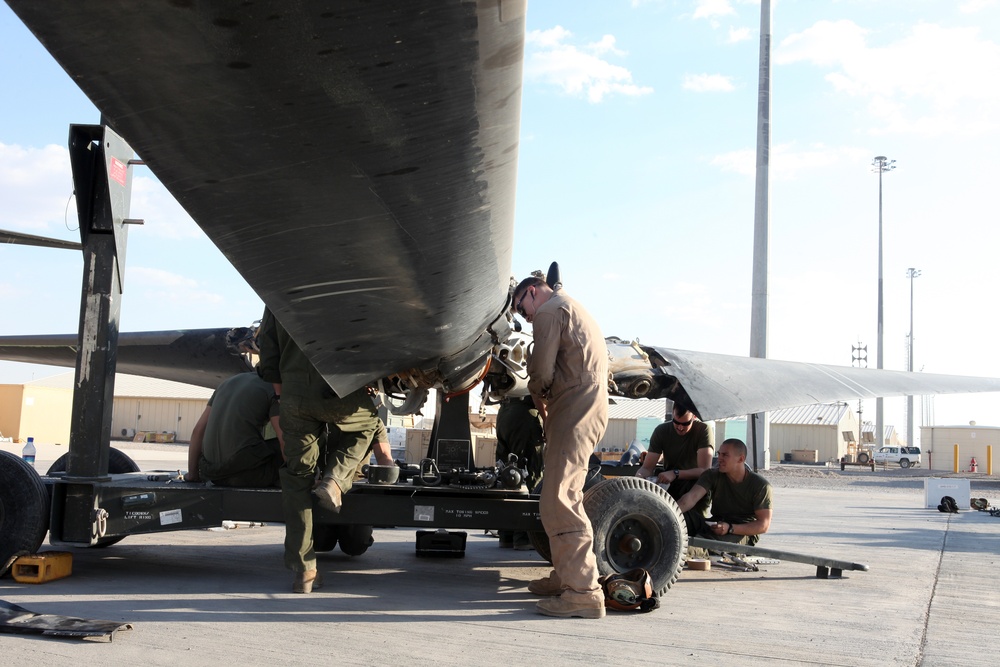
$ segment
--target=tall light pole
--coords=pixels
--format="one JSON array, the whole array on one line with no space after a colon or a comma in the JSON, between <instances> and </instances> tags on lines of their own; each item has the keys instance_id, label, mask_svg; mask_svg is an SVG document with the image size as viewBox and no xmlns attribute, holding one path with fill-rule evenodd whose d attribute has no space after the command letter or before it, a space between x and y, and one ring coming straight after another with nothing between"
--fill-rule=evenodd
<instances>
[{"instance_id":1,"label":"tall light pole","mask_svg":"<svg viewBox=\"0 0 1000 667\"><path fill-rule=\"evenodd\" d=\"M878 245L878 287L877 310L877 369L883 369L883 238L882 203L883 199L882 192L882 174L895 168L895 160L890 160L884 156L876 156L873 160L872 166L879 175ZM879 396L876 400L876 438L877 448L881 448L885 444L884 435L883 398Z\"/></svg>"},{"instance_id":2,"label":"tall light pole","mask_svg":"<svg viewBox=\"0 0 1000 667\"><path fill-rule=\"evenodd\" d=\"M908 345L908 360L907 371L912 372L914 368L914 355L913 351L914 345L913 322L914 302L913 298L914 292L913 280L921 275L921 271L911 267L907 269L906 275L910 282L910 323ZM908 445L913 446L917 443L914 436L913 395L907 396L907 435Z\"/></svg>"},{"instance_id":3,"label":"tall light pole","mask_svg":"<svg viewBox=\"0 0 1000 667\"><path fill-rule=\"evenodd\" d=\"M761 0L756 164L751 315L750 346L750 357L767 358L768 296L769 190L770 116L771 68L770 64L771 40L771 0ZM769 467L769 442L766 412L748 415L748 434L753 456L753 470Z\"/></svg>"}]
</instances>

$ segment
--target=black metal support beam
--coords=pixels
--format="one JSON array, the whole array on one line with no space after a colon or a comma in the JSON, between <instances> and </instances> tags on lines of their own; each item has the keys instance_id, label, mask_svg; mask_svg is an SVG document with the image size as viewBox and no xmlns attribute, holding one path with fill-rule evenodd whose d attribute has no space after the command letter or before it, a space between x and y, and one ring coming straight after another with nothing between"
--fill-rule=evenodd
<instances>
[{"instance_id":1,"label":"black metal support beam","mask_svg":"<svg viewBox=\"0 0 1000 667\"><path fill-rule=\"evenodd\" d=\"M90 544L94 540L95 504L91 485L74 483L108 479L108 469L119 317L127 236L124 220L128 218L131 186L129 164L134 152L123 139L103 125L70 125L69 148L83 250L83 274L77 359L64 506L58 510L65 524L57 528L66 542ZM58 516L54 507L53 520Z\"/></svg>"},{"instance_id":2,"label":"black metal support beam","mask_svg":"<svg viewBox=\"0 0 1000 667\"><path fill-rule=\"evenodd\" d=\"M465 468L469 469L473 468L474 453L472 448L471 429L469 418L469 396L468 392L447 399L441 391L437 391L437 402L429 449L427 456L440 462L443 453L438 443L443 440L468 442L469 462Z\"/></svg>"}]
</instances>

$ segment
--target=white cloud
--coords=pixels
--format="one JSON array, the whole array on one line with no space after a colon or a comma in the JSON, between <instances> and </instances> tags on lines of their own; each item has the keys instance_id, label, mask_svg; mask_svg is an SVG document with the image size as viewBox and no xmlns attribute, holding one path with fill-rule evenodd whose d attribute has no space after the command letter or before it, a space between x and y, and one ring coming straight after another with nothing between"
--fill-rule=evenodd
<instances>
[{"instance_id":1,"label":"white cloud","mask_svg":"<svg viewBox=\"0 0 1000 667\"><path fill-rule=\"evenodd\" d=\"M698 0L696 4L696 8L693 15L694 19L709 19L720 16L732 15L736 13L728 0Z\"/></svg>"},{"instance_id":2,"label":"white cloud","mask_svg":"<svg viewBox=\"0 0 1000 667\"><path fill-rule=\"evenodd\" d=\"M615 48L616 38L612 35L604 35L600 41L589 44L587 48L597 55L602 55L606 53L611 53L620 57L627 55L625 52Z\"/></svg>"},{"instance_id":3,"label":"white cloud","mask_svg":"<svg viewBox=\"0 0 1000 667\"><path fill-rule=\"evenodd\" d=\"M870 149L849 146L833 147L818 144L805 149L798 149L789 143L771 147L769 169L771 177L776 180L790 180L796 178L803 172L825 168L841 164L855 164L862 165L871 161ZM723 171L754 177L756 173L756 149L742 149L714 156L709 160L710 164L719 168Z\"/></svg>"},{"instance_id":4,"label":"white cloud","mask_svg":"<svg viewBox=\"0 0 1000 667\"><path fill-rule=\"evenodd\" d=\"M525 78L560 87L565 93L575 96L586 96L591 103L601 102L606 96L614 94L637 96L653 93L653 88L633 83L631 72L627 69L604 60L600 56L607 54L624 57L625 53L615 47L615 37L606 34L600 41L589 44L582 48L566 43L573 34L559 25L551 29L542 31L532 31L527 35L526 42L530 50L525 66Z\"/></svg>"},{"instance_id":5,"label":"white cloud","mask_svg":"<svg viewBox=\"0 0 1000 667\"><path fill-rule=\"evenodd\" d=\"M729 92L734 90L735 88L730 77L717 74L686 74L683 79L682 86L685 90L689 90L697 92Z\"/></svg>"},{"instance_id":6,"label":"white cloud","mask_svg":"<svg viewBox=\"0 0 1000 667\"><path fill-rule=\"evenodd\" d=\"M188 289L195 288L199 285L196 280L174 273L160 269L138 266L129 268L129 277L136 282L145 285L155 285L161 287L176 289Z\"/></svg>"},{"instance_id":7,"label":"white cloud","mask_svg":"<svg viewBox=\"0 0 1000 667\"><path fill-rule=\"evenodd\" d=\"M73 184L68 149L54 144L39 148L0 143L0 200L5 204L0 209L0 228L65 237L67 228L76 231L79 225L75 200L73 196ZM199 228L167 191L154 179L148 176L135 174L133 178L130 217L145 219L145 232L162 238L177 239L191 239L204 237Z\"/></svg>"},{"instance_id":8,"label":"white cloud","mask_svg":"<svg viewBox=\"0 0 1000 667\"><path fill-rule=\"evenodd\" d=\"M741 27L739 28L729 27L728 43L737 43L751 39L751 29L747 27Z\"/></svg>"},{"instance_id":9,"label":"white cloud","mask_svg":"<svg viewBox=\"0 0 1000 667\"><path fill-rule=\"evenodd\" d=\"M538 30L530 31L526 38L527 43L536 45L542 48L554 48L560 45L563 40L568 38L572 35L569 31L560 26L556 26L548 30Z\"/></svg>"},{"instance_id":10,"label":"white cloud","mask_svg":"<svg viewBox=\"0 0 1000 667\"><path fill-rule=\"evenodd\" d=\"M7 229L34 232L54 231L67 226L74 230L77 226L76 208L72 207L67 211L67 203L71 197L73 188L68 149L53 144L41 148L25 147L0 143L0 201L4 202L0 210L0 227Z\"/></svg>"},{"instance_id":11,"label":"white cloud","mask_svg":"<svg viewBox=\"0 0 1000 667\"><path fill-rule=\"evenodd\" d=\"M159 182L147 176L135 176L133 180L130 217L144 219L144 229L151 235L167 239L180 240L204 238L203 234L194 221Z\"/></svg>"},{"instance_id":12,"label":"white cloud","mask_svg":"<svg viewBox=\"0 0 1000 667\"><path fill-rule=\"evenodd\" d=\"M136 266L127 269L126 277L131 293L139 293L143 300L158 303L166 302L183 304L187 307L209 304L223 304L224 298L219 294L202 289L198 281L181 275L160 269Z\"/></svg>"},{"instance_id":13,"label":"white cloud","mask_svg":"<svg viewBox=\"0 0 1000 667\"><path fill-rule=\"evenodd\" d=\"M932 24L917 24L907 36L883 47L868 46L869 32L849 21L821 21L804 31L784 39L775 55L775 64L805 62L831 70L825 77L836 92L867 100L869 114L879 124L870 131L874 134L901 133L932 135L955 133L970 136L997 127L1000 110L1000 90L994 84L1000 77L1000 44L982 38L978 28L946 28Z\"/></svg>"}]
</instances>

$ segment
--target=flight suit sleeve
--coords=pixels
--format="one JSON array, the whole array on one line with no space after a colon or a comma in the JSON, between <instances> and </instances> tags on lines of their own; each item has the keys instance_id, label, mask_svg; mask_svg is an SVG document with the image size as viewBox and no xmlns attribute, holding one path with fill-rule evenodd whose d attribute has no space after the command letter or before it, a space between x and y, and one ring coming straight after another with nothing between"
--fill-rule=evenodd
<instances>
[{"instance_id":1,"label":"flight suit sleeve","mask_svg":"<svg viewBox=\"0 0 1000 667\"><path fill-rule=\"evenodd\" d=\"M269 309L265 308L257 338L257 342L260 352L257 370L260 377L267 382L274 384L281 384L280 361L280 348L277 335L277 326L276 321Z\"/></svg>"},{"instance_id":2,"label":"flight suit sleeve","mask_svg":"<svg viewBox=\"0 0 1000 667\"><path fill-rule=\"evenodd\" d=\"M547 312L539 312L532 323L534 342L532 352L528 362L528 369L529 377L528 388L533 397L548 398L555 374L556 358L559 350L560 338L559 321L555 314Z\"/></svg>"}]
</instances>

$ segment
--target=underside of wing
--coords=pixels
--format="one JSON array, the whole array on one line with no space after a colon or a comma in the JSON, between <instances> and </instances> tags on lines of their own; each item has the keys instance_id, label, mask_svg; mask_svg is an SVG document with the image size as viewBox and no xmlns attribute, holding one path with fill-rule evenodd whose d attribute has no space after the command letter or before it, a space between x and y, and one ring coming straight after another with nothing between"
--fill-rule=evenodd
<instances>
[{"instance_id":1,"label":"underside of wing","mask_svg":"<svg viewBox=\"0 0 1000 667\"><path fill-rule=\"evenodd\" d=\"M507 333L504 311L509 290L524 31L524 1L489 0L474 2L427 0L348 2L233 3L224 1L125 3L108 0L7 0L13 9L100 110L106 123L124 137L264 301L337 392L344 393L380 377L415 369L430 382L444 383L487 356L494 339Z\"/></svg>"}]
</instances>

